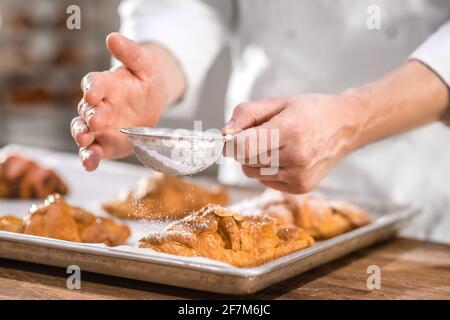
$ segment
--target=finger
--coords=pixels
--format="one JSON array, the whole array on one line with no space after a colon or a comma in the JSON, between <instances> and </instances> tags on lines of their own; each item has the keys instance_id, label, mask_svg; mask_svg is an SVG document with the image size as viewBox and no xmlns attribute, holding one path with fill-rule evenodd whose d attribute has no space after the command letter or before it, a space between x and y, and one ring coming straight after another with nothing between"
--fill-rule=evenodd
<instances>
[{"instance_id":1,"label":"finger","mask_svg":"<svg viewBox=\"0 0 450 320\"><path fill-rule=\"evenodd\" d=\"M85 103L84 99L81 99L78 104L77 107L77 112L79 116L81 116L82 108Z\"/></svg>"},{"instance_id":2,"label":"finger","mask_svg":"<svg viewBox=\"0 0 450 320\"><path fill-rule=\"evenodd\" d=\"M260 183L270 188L284 192L289 193L291 192L291 189L287 183L278 181L260 181Z\"/></svg>"},{"instance_id":3,"label":"finger","mask_svg":"<svg viewBox=\"0 0 450 320\"><path fill-rule=\"evenodd\" d=\"M272 168L276 170L269 170L269 167L258 167L260 168L243 165L242 168L243 173L248 177L251 178L257 179L261 181L281 181L286 180L286 170L282 168Z\"/></svg>"},{"instance_id":4,"label":"finger","mask_svg":"<svg viewBox=\"0 0 450 320\"><path fill-rule=\"evenodd\" d=\"M248 129L234 136L230 143L234 143L234 148L225 147L225 156L232 157L241 162L245 162L252 163L250 160L253 159L257 161L252 164L262 163L264 165L270 164L266 161L274 162L278 163L279 149L285 146L281 143L286 140L281 140L281 132L279 122L276 115L274 118L258 127ZM233 154L229 154L228 150L236 153ZM264 163L260 161L264 159Z\"/></svg>"},{"instance_id":5,"label":"finger","mask_svg":"<svg viewBox=\"0 0 450 320\"><path fill-rule=\"evenodd\" d=\"M95 143L93 144L92 144L86 148L81 148L79 152L80 157L82 164L87 171L94 171L98 166L100 162L100 161L103 157L103 149L99 144Z\"/></svg>"},{"instance_id":6,"label":"finger","mask_svg":"<svg viewBox=\"0 0 450 320\"><path fill-rule=\"evenodd\" d=\"M101 72L90 72L83 77L81 82L81 86L83 93L83 100L90 105L94 106L101 102L105 97L105 92L107 92L107 88L109 85L109 77L105 76L105 74Z\"/></svg>"},{"instance_id":7,"label":"finger","mask_svg":"<svg viewBox=\"0 0 450 320\"><path fill-rule=\"evenodd\" d=\"M100 110L105 108L105 103L101 102L96 106L95 107L87 103L82 100L79 105L78 112L80 116L85 122L91 130L91 131L95 131L99 129L100 128L100 124L99 117L97 116L95 121L93 116L100 115L100 119L102 113L105 115L106 111L101 112L103 111ZM97 127L93 128L92 124L97 125Z\"/></svg>"},{"instance_id":8,"label":"finger","mask_svg":"<svg viewBox=\"0 0 450 320\"><path fill-rule=\"evenodd\" d=\"M239 132L248 128L258 126L269 120L285 108L285 99L279 98L272 98L258 101L241 103L234 110L231 119L222 130L225 134Z\"/></svg>"},{"instance_id":9,"label":"finger","mask_svg":"<svg viewBox=\"0 0 450 320\"><path fill-rule=\"evenodd\" d=\"M96 107L88 109L86 116L86 123L88 127L89 127L91 131L96 133L100 131L108 126L108 121L111 117L111 105L107 102L101 101Z\"/></svg>"},{"instance_id":10,"label":"finger","mask_svg":"<svg viewBox=\"0 0 450 320\"><path fill-rule=\"evenodd\" d=\"M86 103L85 103L81 106L80 112L80 116L87 124L89 121L91 116L92 117L95 113L95 107L90 105Z\"/></svg>"},{"instance_id":11,"label":"finger","mask_svg":"<svg viewBox=\"0 0 450 320\"><path fill-rule=\"evenodd\" d=\"M245 165L251 167L259 168L270 167L280 167L280 163L279 158L280 149L276 149L274 150L270 150L265 153L249 158L237 158L236 161L243 165Z\"/></svg>"},{"instance_id":12,"label":"finger","mask_svg":"<svg viewBox=\"0 0 450 320\"><path fill-rule=\"evenodd\" d=\"M139 77L144 77L150 75L151 67L148 60L144 59L144 53L143 49L139 45L139 44L127 38L119 33L115 32L110 34L109 34L106 40L107 46L112 55L120 61L134 74Z\"/></svg>"},{"instance_id":13,"label":"finger","mask_svg":"<svg viewBox=\"0 0 450 320\"><path fill-rule=\"evenodd\" d=\"M71 125L71 132L72 136L79 147L86 147L93 143L95 139L94 135L90 130L85 121L80 117L77 117L72 120Z\"/></svg>"}]
</instances>

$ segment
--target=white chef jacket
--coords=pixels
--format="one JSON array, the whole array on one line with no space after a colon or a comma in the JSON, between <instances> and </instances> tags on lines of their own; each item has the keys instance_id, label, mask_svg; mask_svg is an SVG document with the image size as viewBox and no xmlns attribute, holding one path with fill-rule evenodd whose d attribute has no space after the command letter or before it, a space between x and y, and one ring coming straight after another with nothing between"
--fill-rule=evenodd
<instances>
[{"instance_id":1,"label":"white chef jacket","mask_svg":"<svg viewBox=\"0 0 450 320\"><path fill-rule=\"evenodd\" d=\"M418 59L435 71L450 86L450 1L410 0L233 0L210 1L190 0L125 0L119 7L122 33L138 42L153 41L165 45L178 60L187 77L188 89L182 102L168 112L168 116L192 117L207 72L221 49L228 45L232 54L232 69L225 102L225 120L229 119L235 106L240 102L275 96L314 92L334 93L375 80L399 66L409 58ZM388 200L413 203L422 207L422 213L405 232L409 235L441 241L450 242L450 148L446 145L450 139L450 130L439 123L376 143L355 152L340 163L323 182L324 186ZM239 165L230 160L219 169L219 178L223 183L236 184L248 183L242 174ZM367 21L374 18L373 5L379 14L379 26L369 25Z\"/></svg>"}]
</instances>

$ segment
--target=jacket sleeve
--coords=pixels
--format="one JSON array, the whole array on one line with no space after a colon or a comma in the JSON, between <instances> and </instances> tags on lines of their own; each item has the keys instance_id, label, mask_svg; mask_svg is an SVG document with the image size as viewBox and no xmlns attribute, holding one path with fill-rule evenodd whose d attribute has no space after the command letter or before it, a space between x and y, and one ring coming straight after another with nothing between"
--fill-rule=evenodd
<instances>
[{"instance_id":1,"label":"jacket sleeve","mask_svg":"<svg viewBox=\"0 0 450 320\"><path fill-rule=\"evenodd\" d=\"M420 61L426 65L438 75L446 85L450 88L450 20L444 24L423 43L411 54L410 58ZM443 121L446 125L450 126L450 110L446 114Z\"/></svg>"}]
</instances>

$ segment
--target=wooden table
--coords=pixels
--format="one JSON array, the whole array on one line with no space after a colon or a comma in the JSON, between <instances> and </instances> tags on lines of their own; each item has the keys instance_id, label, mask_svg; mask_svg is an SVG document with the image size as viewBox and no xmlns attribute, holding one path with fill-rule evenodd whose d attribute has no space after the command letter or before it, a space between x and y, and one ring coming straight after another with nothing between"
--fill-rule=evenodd
<instances>
[{"instance_id":1,"label":"wooden table","mask_svg":"<svg viewBox=\"0 0 450 320\"><path fill-rule=\"evenodd\" d=\"M360 251L269 288L255 295L246 297L256 299L450 299L450 246L446 245L407 239L398 238ZM237 298L227 296L125 279L90 273L82 273L82 290L69 290L66 286L66 269L0 259L0 299L188 299ZM368 276L367 272L368 265L378 265L381 269L381 290L368 290L366 283Z\"/></svg>"}]
</instances>

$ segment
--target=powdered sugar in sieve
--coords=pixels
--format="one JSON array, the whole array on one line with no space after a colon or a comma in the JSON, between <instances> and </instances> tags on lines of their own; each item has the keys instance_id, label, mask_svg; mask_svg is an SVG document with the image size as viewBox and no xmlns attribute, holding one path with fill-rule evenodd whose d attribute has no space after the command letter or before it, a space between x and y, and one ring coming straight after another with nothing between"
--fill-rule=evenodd
<instances>
[{"instance_id":1,"label":"powdered sugar in sieve","mask_svg":"<svg viewBox=\"0 0 450 320\"><path fill-rule=\"evenodd\" d=\"M215 131L211 132L199 132L188 130L157 128L127 128L120 131L127 134L132 144L135 154L142 164L156 171L172 175L189 175L197 173L204 170L213 164L220 157L225 142L232 137L224 136L219 132Z\"/></svg>"}]
</instances>

